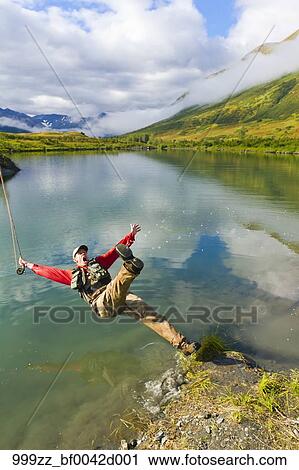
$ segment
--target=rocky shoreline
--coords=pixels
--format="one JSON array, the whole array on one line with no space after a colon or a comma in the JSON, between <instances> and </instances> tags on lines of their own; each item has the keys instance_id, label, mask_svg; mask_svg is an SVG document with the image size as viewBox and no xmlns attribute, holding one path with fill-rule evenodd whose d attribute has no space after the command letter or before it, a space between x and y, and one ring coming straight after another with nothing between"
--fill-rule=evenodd
<instances>
[{"instance_id":1,"label":"rocky shoreline","mask_svg":"<svg viewBox=\"0 0 299 470\"><path fill-rule=\"evenodd\" d=\"M0 165L3 177L8 177L12 176L18 172L20 170L11 159L3 155L0 155Z\"/></svg>"},{"instance_id":2,"label":"rocky shoreline","mask_svg":"<svg viewBox=\"0 0 299 470\"><path fill-rule=\"evenodd\" d=\"M138 417L131 430L133 437L129 440L122 439L120 448L125 449L230 449L299 449L299 370L276 372L268 372L258 366L253 360L241 353L232 351L224 351L206 360L193 355L189 359L178 355L178 368L167 371L156 381L149 383L148 388L155 391L150 398L145 398L143 403L145 410L144 415Z\"/></svg>"}]
</instances>

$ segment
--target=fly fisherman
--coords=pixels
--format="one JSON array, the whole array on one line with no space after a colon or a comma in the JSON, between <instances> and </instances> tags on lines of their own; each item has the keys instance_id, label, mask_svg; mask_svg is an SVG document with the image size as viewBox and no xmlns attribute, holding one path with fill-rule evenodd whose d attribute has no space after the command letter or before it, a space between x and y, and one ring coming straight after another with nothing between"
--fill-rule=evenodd
<instances>
[{"instance_id":1,"label":"fly fisherman","mask_svg":"<svg viewBox=\"0 0 299 470\"><path fill-rule=\"evenodd\" d=\"M69 286L80 294L81 298L87 302L95 314L104 318L110 317L125 313L139 320L153 330L186 355L191 354L199 349L199 343L189 341L180 333L163 317L159 315L139 297L128 292L131 283L140 273L144 265L142 261L134 256L130 248L135 240L136 235L142 228L137 224L131 224L131 231L114 247L107 252L92 259L88 258L88 246L80 245L73 250L73 257L76 267L72 270L68 270L36 264L26 261L20 257L19 264L23 267L31 269L34 273L49 279ZM111 278L108 270L118 257L123 260L123 264L115 278Z\"/></svg>"}]
</instances>

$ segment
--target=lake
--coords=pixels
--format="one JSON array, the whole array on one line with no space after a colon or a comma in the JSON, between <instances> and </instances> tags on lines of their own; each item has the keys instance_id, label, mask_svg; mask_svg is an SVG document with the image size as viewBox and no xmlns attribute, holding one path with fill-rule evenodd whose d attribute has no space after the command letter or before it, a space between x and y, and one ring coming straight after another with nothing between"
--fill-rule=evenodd
<instances>
[{"instance_id":1,"label":"lake","mask_svg":"<svg viewBox=\"0 0 299 470\"><path fill-rule=\"evenodd\" d=\"M109 156L92 153L33 155L17 155L12 158L22 170L6 183L24 258L33 262L67 268L72 266L72 249L79 244L86 243L92 256L103 253L117 243L130 229L130 223L140 223L142 228L134 246L134 254L144 260L146 266L131 289L168 317L186 336L197 340L208 334L218 334L230 347L249 354L261 365L273 370L298 367L299 259L299 158L287 157L203 153L151 151L113 154ZM37 276L28 271L22 276L16 276L9 229L2 191L0 191L1 240L0 249L1 394L0 411L1 426L0 449L110 448L119 446L120 416L129 414L143 392L144 384L176 364L175 351L165 341L142 325L124 321L97 321L88 312L79 296L69 288ZM118 260L109 271L114 275L121 264Z\"/></svg>"}]
</instances>

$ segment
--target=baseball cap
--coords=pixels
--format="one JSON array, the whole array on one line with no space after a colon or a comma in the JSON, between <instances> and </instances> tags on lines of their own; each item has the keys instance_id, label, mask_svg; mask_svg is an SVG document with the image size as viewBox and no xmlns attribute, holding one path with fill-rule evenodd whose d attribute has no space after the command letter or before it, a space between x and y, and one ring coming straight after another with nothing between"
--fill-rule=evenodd
<instances>
[{"instance_id":1,"label":"baseball cap","mask_svg":"<svg viewBox=\"0 0 299 470\"><path fill-rule=\"evenodd\" d=\"M87 246L83 244L84 245L80 245L76 247L73 251L73 258L74 258L78 251L82 248L86 251L88 251L88 247Z\"/></svg>"}]
</instances>

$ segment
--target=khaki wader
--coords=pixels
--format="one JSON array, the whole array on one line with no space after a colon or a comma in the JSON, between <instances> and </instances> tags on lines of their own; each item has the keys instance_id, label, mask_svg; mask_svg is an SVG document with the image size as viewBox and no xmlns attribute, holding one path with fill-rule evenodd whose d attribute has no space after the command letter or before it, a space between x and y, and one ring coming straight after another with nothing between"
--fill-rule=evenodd
<instances>
[{"instance_id":1,"label":"khaki wader","mask_svg":"<svg viewBox=\"0 0 299 470\"><path fill-rule=\"evenodd\" d=\"M106 286L104 291L92 302L92 308L95 313L101 317L105 318L115 316L121 314L126 314L135 319L138 320L161 336L175 347L179 346L185 338L182 334L177 331L174 326L169 323L165 318L156 313L154 309L144 302L141 298L134 294L128 292L130 285L137 275L131 272L123 265L113 280Z\"/></svg>"}]
</instances>

